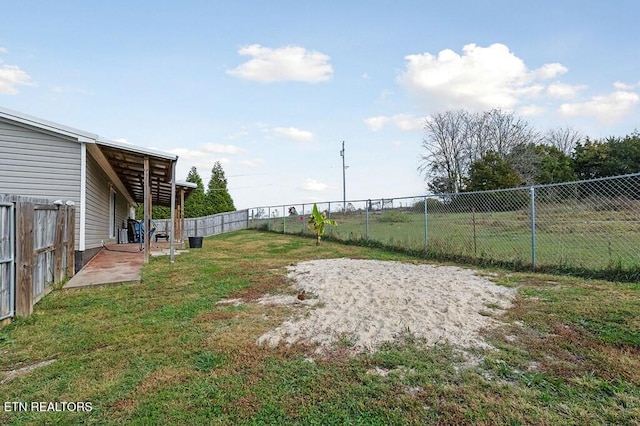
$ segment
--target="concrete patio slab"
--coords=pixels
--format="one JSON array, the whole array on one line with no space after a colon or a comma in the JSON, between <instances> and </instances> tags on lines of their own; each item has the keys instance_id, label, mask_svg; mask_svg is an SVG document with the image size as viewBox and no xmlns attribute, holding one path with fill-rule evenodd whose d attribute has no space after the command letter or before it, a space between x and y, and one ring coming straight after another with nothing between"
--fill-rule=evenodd
<instances>
[{"instance_id":1,"label":"concrete patio slab","mask_svg":"<svg viewBox=\"0 0 640 426\"><path fill-rule=\"evenodd\" d=\"M122 244L115 246L111 246L102 250L95 256L79 271L71 278L63 288L65 289L107 284L116 283L121 283L140 282L141 278L141 272L144 261L143 252L139 251L139 244Z\"/></svg>"},{"instance_id":2,"label":"concrete patio slab","mask_svg":"<svg viewBox=\"0 0 640 426\"><path fill-rule=\"evenodd\" d=\"M63 288L66 289L118 283L139 283L141 279L141 272L144 262L144 256L139 243L130 243L128 244L115 244L106 246L69 280ZM151 242L150 256L170 256L170 244L166 242ZM189 251L177 249L185 246L178 242L175 247L175 255Z\"/></svg>"}]
</instances>

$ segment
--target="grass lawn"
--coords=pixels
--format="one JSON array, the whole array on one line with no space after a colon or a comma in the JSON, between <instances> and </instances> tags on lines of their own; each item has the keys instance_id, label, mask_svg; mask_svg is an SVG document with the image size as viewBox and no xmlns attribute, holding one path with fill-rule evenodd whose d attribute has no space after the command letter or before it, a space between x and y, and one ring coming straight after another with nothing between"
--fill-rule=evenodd
<instances>
[{"instance_id":1,"label":"grass lawn","mask_svg":"<svg viewBox=\"0 0 640 426\"><path fill-rule=\"evenodd\" d=\"M531 220L527 209L516 211L498 212L454 213L431 212L425 221L424 212L392 210L372 213L367 218L364 212L353 212L347 215L333 214L340 226L328 228L327 233L338 240L352 240L365 239L400 248L418 251L424 250L426 236L428 253L438 258L443 257L504 263L530 268L532 261ZM543 270L582 270L584 275L597 274L604 271L604 275L619 277L623 276L640 277L640 217L637 209L627 212L604 212L559 206L551 208L541 205L536 215L536 266ZM306 231L306 221L299 216L254 220L250 226L267 228L273 231L297 234Z\"/></svg>"},{"instance_id":2,"label":"grass lawn","mask_svg":"<svg viewBox=\"0 0 640 426\"><path fill-rule=\"evenodd\" d=\"M499 284L519 289L516 301L503 317L504 326L485 337L497 349L477 352L479 364L467 364L453 348L446 345L426 347L409 335L371 355L350 356L346 347L338 347L327 357L318 357L309 346L264 348L254 344L258 336L282 322L289 312L287 307L266 306L251 302L267 292L289 292L284 267L302 260L342 257L418 262L422 260L369 248L325 242L317 248L313 239L253 231L241 231L205 239L203 248L178 256L172 266L166 258L153 258L143 271L143 283L54 291L36 305L34 315L0 329L0 382L7 378L6 372L52 359L56 361L0 384L0 424L366 424L640 424L640 283L619 283L499 270L482 271ZM7 412L7 402L40 402L92 402L91 412ZM215 303L224 298L243 298L249 302L237 306Z\"/></svg>"}]
</instances>

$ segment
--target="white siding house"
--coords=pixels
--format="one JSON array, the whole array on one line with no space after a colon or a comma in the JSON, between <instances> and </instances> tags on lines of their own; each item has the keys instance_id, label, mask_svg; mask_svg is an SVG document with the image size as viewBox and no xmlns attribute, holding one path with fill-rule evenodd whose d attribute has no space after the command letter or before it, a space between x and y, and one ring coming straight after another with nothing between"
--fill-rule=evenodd
<instances>
[{"instance_id":1,"label":"white siding house","mask_svg":"<svg viewBox=\"0 0 640 426\"><path fill-rule=\"evenodd\" d=\"M94 134L71 128L0 107L0 194L10 194L68 201L72 201L76 206L76 270L81 267L107 243L117 243L118 230L129 216L130 208L144 201L141 189L144 176L141 164L149 165L153 187L151 191L153 204L169 205L173 176L178 156L103 139ZM191 184L181 183L184 188L192 188Z\"/></svg>"}]
</instances>

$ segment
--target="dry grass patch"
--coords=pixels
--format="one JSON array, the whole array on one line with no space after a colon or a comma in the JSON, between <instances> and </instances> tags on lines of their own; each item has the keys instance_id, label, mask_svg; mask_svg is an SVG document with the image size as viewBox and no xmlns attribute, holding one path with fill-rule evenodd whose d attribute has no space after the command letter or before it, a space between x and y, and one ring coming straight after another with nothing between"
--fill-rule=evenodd
<instances>
[{"instance_id":1,"label":"dry grass patch","mask_svg":"<svg viewBox=\"0 0 640 426\"><path fill-rule=\"evenodd\" d=\"M317 248L312 239L246 231L206 239L203 248L179 256L173 265L158 257L144 267L142 284L71 291L55 291L38 303L34 316L0 329L0 370L7 371L48 359L58 358L58 362L39 368L0 387L4 401L90 400L96 409L88 414L56 413L49 417L27 413L0 413L0 424L524 424L640 424L640 340L639 335L640 285L578 280L564 277L489 271L491 279L518 290L518 298L501 318L508 324L485 335L497 349L478 352L479 365L466 365L448 345L425 346L415 338L384 345L375 354L351 355L348 347L339 345L319 358L309 345L256 346L256 339L298 310L293 306L267 306L256 302L263 294L289 293L285 266L307 260L344 257L419 262L423 260L356 246L343 246L327 241ZM218 303L229 298L242 298L240 305ZM377 369L390 372L385 376L368 373Z\"/></svg>"}]
</instances>

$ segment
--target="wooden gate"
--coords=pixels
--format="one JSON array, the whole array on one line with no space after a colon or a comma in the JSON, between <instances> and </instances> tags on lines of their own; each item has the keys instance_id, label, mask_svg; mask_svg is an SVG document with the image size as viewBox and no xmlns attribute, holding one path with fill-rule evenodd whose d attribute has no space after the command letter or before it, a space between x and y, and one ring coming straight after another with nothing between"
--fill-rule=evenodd
<instances>
[{"instance_id":1,"label":"wooden gate","mask_svg":"<svg viewBox=\"0 0 640 426\"><path fill-rule=\"evenodd\" d=\"M34 305L52 289L54 285L74 275L75 221L75 208L72 203L66 203L38 198L0 194L0 324L9 321L13 316L30 316Z\"/></svg>"},{"instance_id":2,"label":"wooden gate","mask_svg":"<svg viewBox=\"0 0 640 426\"><path fill-rule=\"evenodd\" d=\"M15 213L13 203L0 202L0 322L6 319L14 316L15 306L15 233L14 231Z\"/></svg>"}]
</instances>

